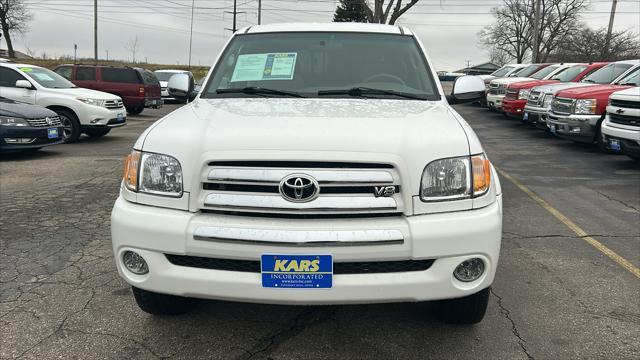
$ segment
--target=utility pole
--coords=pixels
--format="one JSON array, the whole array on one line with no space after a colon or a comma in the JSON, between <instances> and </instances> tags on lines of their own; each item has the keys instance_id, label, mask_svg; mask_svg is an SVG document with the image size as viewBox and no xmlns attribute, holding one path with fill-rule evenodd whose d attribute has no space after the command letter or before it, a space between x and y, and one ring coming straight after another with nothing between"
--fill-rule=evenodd
<instances>
[{"instance_id":1,"label":"utility pole","mask_svg":"<svg viewBox=\"0 0 640 360\"><path fill-rule=\"evenodd\" d=\"M613 0L612 5L610 17L607 34L606 33L605 45L604 49L602 51L602 59L600 60L606 60L608 59L610 43L613 27L614 20L616 9L617 4L617 0Z\"/></svg>"},{"instance_id":2,"label":"utility pole","mask_svg":"<svg viewBox=\"0 0 640 360\"><path fill-rule=\"evenodd\" d=\"M261 0L258 0L258 25L262 24L261 23Z\"/></svg>"},{"instance_id":3,"label":"utility pole","mask_svg":"<svg viewBox=\"0 0 640 360\"><path fill-rule=\"evenodd\" d=\"M98 8L98 0L94 0L94 59L97 65L98 59Z\"/></svg>"},{"instance_id":4,"label":"utility pole","mask_svg":"<svg viewBox=\"0 0 640 360\"><path fill-rule=\"evenodd\" d=\"M77 44L74 44L74 64L78 63L77 62Z\"/></svg>"},{"instance_id":5,"label":"utility pole","mask_svg":"<svg viewBox=\"0 0 640 360\"><path fill-rule=\"evenodd\" d=\"M541 14L540 15L541 0L536 0L535 6L534 21L533 37L532 54L532 63L539 63L539 38Z\"/></svg>"},{"instance_id":6,"label":"utility pole","mask_svg":"<svg viewBox=\"0 0 640 360\"><path fill-rule=\"evenodd\" d=\"M238 30L236 24L237 24L236 20L237 14L243 13L245 12L238 12L237 9L237 0L234 0L233 6L233 10L232 12L228 11L225 11L225 13L229 13L233 14L233 27L232 29L226 28L226 30L229 30L233 32L234 33Z\"/></svg>"},{"instance_id":7,"label":"utility pole","mask_svg":"<svg viewBox=\"0 0 640 360\"><path fill-rule=\"evenodd\" d=\"M191 18L190 33L189 49L188 64L188 69L191 70L190 66L191 66L192 45L193 28L194 16L194 6L195 0L192 0Z\"/></svg>"},{"instance_id":8,"label":"utility pole","mask_svg":"<svg viewBox=\"0 0 640 360\"><path fill-rule=\"evenodd\" d=\"M106 61L109 61L109 52L110 51L106 50Z\"/></svg>"},{"instance_id":9,"label":"utility pole","mask_svg":"<svg viewBox=\"0 0 640 360\"><path fill-rule=\"evenodd\" d=\"M470 69L470 64L471 60L465 60L465 61L467 64L467 70L466 72L468 76Z\"/></svg>"}]
</instances>

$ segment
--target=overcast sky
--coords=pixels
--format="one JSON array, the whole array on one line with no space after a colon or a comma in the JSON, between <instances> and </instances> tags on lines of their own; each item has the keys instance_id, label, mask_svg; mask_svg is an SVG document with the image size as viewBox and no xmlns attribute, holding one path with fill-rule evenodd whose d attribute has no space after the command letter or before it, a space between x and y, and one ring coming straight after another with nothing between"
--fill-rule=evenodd
<instances>
[{"instance_id":1,"label":"overcast sky","mask_svg":"<svg viewBox=\"0 0 640 360\"><path fill-rule=\"evenodd\" d=\"M191 0L99 0L99 58L106 58L108 50L109 59L131 59L131 52L126 48L131 38L138 37L137 60L146 60L151 63L186 64L188 60ZM399 23L413 29L425 44L432 60L438 70L453 70L465 67L468 59L473 65L487 61L487 52L478 45L477 32L492 21L491 8L501 4L502 0L421 0L403 16ZM73 44L78 44L78 57L93 57L93 0L25 0L33 15L30 32L14 40L16 50L25 51L27 47L41 56L44 51L49 56L73 55ZM211 65L230 33L226 28L231 28L233 0L195 0L195 18L193 28L192 65ZM293 22L328 22L332 20L336 2L332 0L262 0L262 23ZM640 0L619 0L614 29L631 29L640 33ZM593 27L607 27L611 0L591 0L590 8L584 13L583 20ZM257 0L237 0L238 10L244 12L237 15L238 27L257 24ZM1 45L5 48L4 40Z\"/></svg>"}]
</instances>

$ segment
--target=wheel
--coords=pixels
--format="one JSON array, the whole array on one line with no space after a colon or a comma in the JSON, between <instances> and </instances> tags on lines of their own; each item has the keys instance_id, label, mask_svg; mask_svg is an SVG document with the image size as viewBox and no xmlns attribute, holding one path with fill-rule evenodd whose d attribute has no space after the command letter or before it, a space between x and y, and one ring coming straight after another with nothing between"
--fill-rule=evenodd
<instances>
[{"instance_id":1,"label":"wheel","mask_svg":"<svg viewBox=\"0 0 640 360\"><path fill-rule=\"evenodd\" d=\"M131 115L138 115L143 112L144 108L145 107L139 106L137 107L126 107L127 113Z\"/></svg>"},{"instance_id":2,"label":"wheel","mask_svg":"<svg viewBox=\"0 0 640 360\"><path fill-rule=\"evenodd\" d=\"M89 137L96 138L104 136L109 133L111 129L109 128L88 128L84 130L84 133L88 135Z\"/></svg>"},{"instance_id":3,"label":"wheel","mask_svg":"<svg viewBox=\"0 0 640 360\"><path fill-rule=\"evenodd\" d=\"M462 298L443 300L436 303L436 315L440 321L447 323L458 324L474 324L480 322L483 318L487 308L490 292L490 288L487 288L479 292Z\"/></svg>"},{"instance_id":4,"label":"wheel","mask_svg":"<svg viewBox=\"0 0 640 360\"><path fill-rule=\"evenodd\" d=\"M177 315L186 313L193 309L197 303L196 299L164 294L157 293L137 288L132 286L133 295L139 308L145 312L154 315Z\"/></svg>"},{"instance_id":5,"label":"wheel","mask_svg":"<svg viewBox=\"0 0 640 360\"><path fill-rule=\"evenodd\" d=\"M81 129L79 121L77 117L73 112L66 110L55 110L59 117L63 126L63 137L65 143L72 143L77 141L81 134Z\"/></svg>"}]
</instances>

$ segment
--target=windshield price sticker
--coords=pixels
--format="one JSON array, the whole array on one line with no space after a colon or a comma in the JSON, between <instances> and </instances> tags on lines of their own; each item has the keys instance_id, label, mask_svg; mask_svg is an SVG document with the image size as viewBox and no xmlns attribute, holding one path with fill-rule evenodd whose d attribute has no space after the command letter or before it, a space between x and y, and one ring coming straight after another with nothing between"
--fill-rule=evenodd
<instances>
[{"instance_id":1,"label":"windshield price sticker","mask_svg":"<svg viewBox=\"0 0 640 360\"><path fill-rule=\"evenodd\" d=\"M307 289L332 288L333 263L331 255L296 255L262 254L261 260L262 286L272 288L292 288Z\"/></svg>"},{"instance_id":2,"label":"windshield price sticker","mask_svg":"<svg viewBox=\"0 0 640 360\"><path fill-rule=\"evenodd\" d=\"M252 81L277 80L291 80L293 79L297 53L270 53L266 54L244 54L239 56L231 78L231 82Z\"/></svg>"}]
</instances>

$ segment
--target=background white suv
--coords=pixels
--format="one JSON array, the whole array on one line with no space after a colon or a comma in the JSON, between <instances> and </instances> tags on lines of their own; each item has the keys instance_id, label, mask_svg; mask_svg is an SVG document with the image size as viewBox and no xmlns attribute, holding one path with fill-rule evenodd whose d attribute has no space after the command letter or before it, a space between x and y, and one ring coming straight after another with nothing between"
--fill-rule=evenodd
<instances>
[{"instance_id":1,"label":"background white suv","mask_svg":"<svg viewBox=\"0 0 640 360\"><path fill-rule=\"evenodd\" d=\"M48 108L54 111L59 115L64 127L65 142L75 142L83 132L92 137L98 137L106 135L112 128L126 125L126 111L120 97L107 93L78 87L51 70L33 65L10 63L0 63L0 96L21 102L40 105Z\"/></svg>"}]
</instances>

